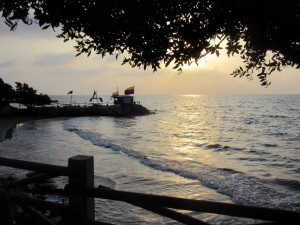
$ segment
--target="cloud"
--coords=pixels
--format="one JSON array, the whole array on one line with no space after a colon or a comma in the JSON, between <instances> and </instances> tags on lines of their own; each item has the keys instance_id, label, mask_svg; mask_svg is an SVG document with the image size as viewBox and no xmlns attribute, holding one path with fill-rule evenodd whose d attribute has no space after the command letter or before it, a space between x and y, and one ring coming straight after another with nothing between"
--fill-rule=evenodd
<instances>
[{"instance_id":1,"label":"cloud","mask_svg":"<svg viewBox=\"0 0 300 225\"><path fill-rule=\"evenodd\" d=\"M72 62L72 61L74 57L71 53L60 53L56 54L52 53L46 53L42 55L38 55L35 57L34 64L38 66L55 66L64 65L69 63Z\"/></svg>"},{"instance_id":2,"label":"cloud","mask_svg":"<svg viewBox=\"0 0 300 225\"><path fill-rule=\"evenodd\" d=\"M15 65L16 65L16 61L14 60L10 60L6 61L0 62L0 68L6 68L11 67Z\"/></svg>"}]
</instances>

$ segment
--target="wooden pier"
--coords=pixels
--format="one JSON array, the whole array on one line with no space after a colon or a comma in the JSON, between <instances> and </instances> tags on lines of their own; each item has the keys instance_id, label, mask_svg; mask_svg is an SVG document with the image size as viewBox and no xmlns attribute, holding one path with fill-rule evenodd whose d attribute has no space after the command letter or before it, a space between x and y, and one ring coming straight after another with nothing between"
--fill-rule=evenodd
<instances>
[{"instance_id":1,"label":"wooden pier","mask_svg":"<svg viewBox=\"0 0 300 225\"><path fill-rule=\"evenodd\" d=\"M18 115L26 116L45 117L68 117L91 116L106 116L119 117L138 116L152 114L149 110L143 106L139 104L134 104L130 106L126 107L117 107L113 105L99 105L95 104L93 105L69 105L45 107L36 107L32 108L20 109L17 112Z\"/></svg>"}]
</instances>

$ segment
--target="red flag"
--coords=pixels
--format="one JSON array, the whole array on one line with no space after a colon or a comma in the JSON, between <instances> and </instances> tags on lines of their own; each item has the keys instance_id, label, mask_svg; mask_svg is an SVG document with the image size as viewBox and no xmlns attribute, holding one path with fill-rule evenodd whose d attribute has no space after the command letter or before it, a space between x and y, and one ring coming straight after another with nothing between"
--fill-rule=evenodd
<instances>
[{"instance_id":1,"label":"red flag","mask_svg":"<svg viewBox=\"0 0 300 225\"><path fill-rule=\"evenodd\" d=\"M130 87L129 87L126 89L124 94L127 95L134 94L134 86Z\"/></svg>"}]
</instances>

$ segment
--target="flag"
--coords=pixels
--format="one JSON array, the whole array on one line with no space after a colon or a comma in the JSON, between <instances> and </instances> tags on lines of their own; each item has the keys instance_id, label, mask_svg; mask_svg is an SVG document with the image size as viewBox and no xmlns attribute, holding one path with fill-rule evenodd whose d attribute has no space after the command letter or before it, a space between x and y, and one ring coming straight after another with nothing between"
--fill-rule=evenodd
<instances>
[{"instance_id":1,"label":"flag","mask_svg":"<svg viewBox=\"0 0 300 225\"><path fill-rule=\"evenodd\" d=\"M73 90L70 91L66 94L70 95L68 94L73 94Z\"/></svg>"},{"instance_id":2,"label":"flag","mask_svg":"<svg viewBox=\"0 0 300 225\"><path fill-rule=\"evenodd\" d=\"M135 94L134 93L134 86L130 87L128 87L125 91L125 95Z\"/></svg>"},{"instance_id":3,"label":"flag","mask_svg":"<svg viewBox=\"0 0 300 225\"><path fill-rule=\"evenodd\" d=\"M112 97L115 97L119 95L119 92L117 91L112 93Z\"/></svg>"}]
</instances>

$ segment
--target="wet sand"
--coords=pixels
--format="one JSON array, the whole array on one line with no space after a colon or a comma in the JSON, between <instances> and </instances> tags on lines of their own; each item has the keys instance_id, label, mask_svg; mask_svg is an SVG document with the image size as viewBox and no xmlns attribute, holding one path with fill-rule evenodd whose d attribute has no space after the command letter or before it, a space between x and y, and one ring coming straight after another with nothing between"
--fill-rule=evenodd
<instances>
[{"instance_id":1,"label":"wet sand","mask_svg":"<svg viewBox=\"0 0 300 225\"><path fill-rule=\"evenodd\" d=\"M1 117L0 115L0 142L2 142L11 135L12 130L19 124L28 121L37 119L41 119L40 118L32 117L21 116L5 117Z\"/></svg>"}]
</instances>

